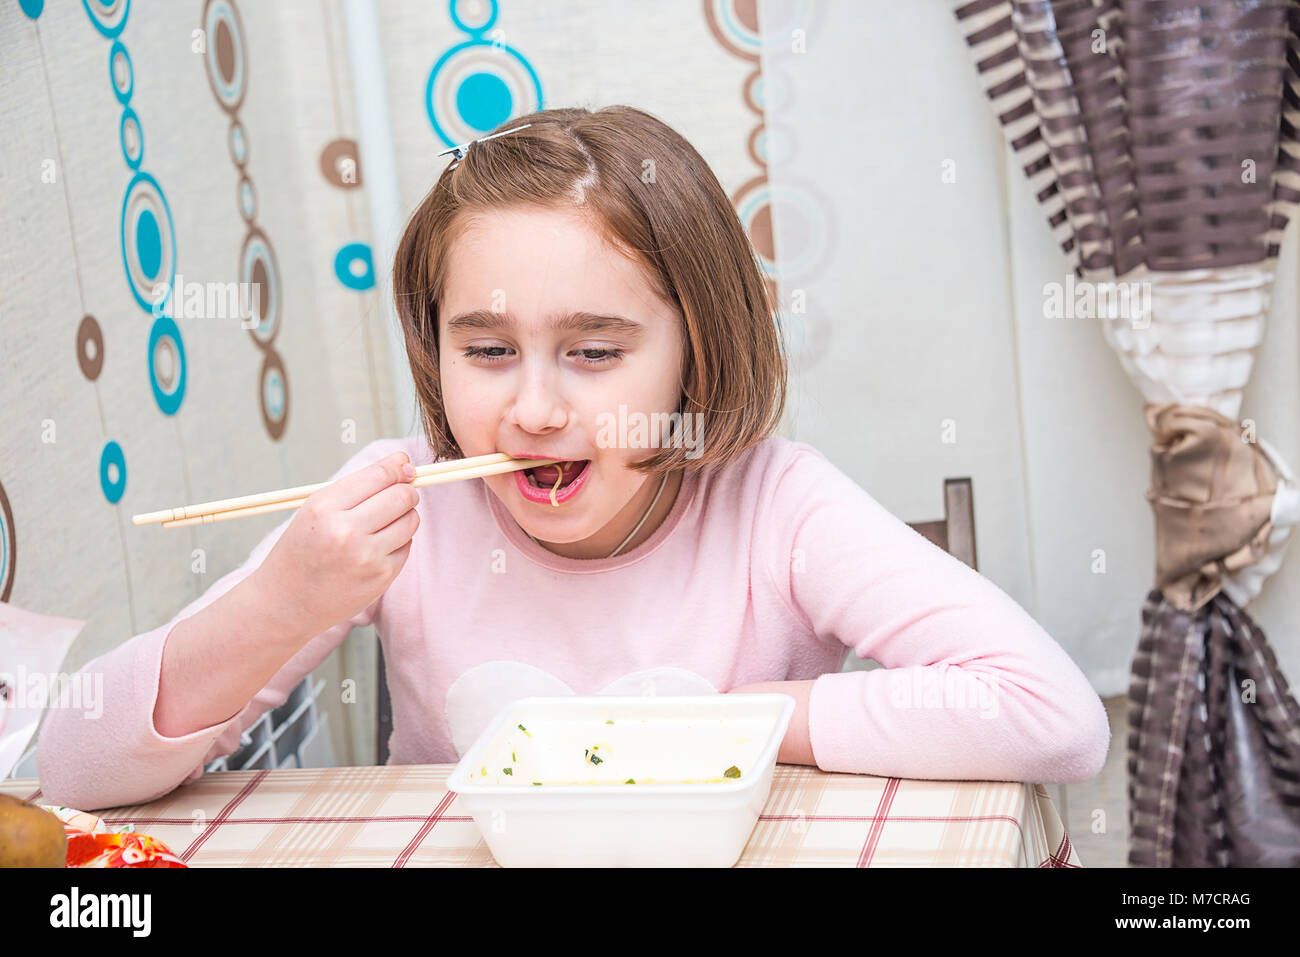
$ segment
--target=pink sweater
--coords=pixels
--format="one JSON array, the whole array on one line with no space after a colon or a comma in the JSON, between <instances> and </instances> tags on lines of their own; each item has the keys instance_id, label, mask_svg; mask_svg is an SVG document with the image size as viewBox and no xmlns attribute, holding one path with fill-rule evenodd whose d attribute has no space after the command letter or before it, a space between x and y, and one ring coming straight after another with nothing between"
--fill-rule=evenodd
<instances>
[{"instance_id":1,"label":"pink sweater","mask_svg":"<svg viewBox=\"0 0 1300 957\"><path fill-rule=\"evenodd\" d=\"M227 591L260 564L290 519L269 533L246 560L165 624L139 635L85 666L103 672L103 715L90 722L75 708L51 708L39 735L38 766L44 799L86 810L149 801L200 775L204 764L239 747L241 732L274 707L357 626L374 624L383 643L393 715L390 764L455 762L502 704L527 694L705 694L763 681L816 679L808 709L814 759L823 770L914 778L1066 782L1089 779L1102 767L1111 735L1102 702L1072 660L1023 609L995 585L910 529L811 446L772 435L729 466L687 474L671 513L648 541L612 559L583 560L558 557L532 542L481 480L422 488L419 526L407 562L387 591L362 613L315 636L231 719L175 739L159 734L153 722L163 648L171 628ZM403 448L417 466L433 460L422 439L373 441L343 466L336 477ZM840 673L849 651L881 663L878 670Z\"/></svg>"}]
</instances>

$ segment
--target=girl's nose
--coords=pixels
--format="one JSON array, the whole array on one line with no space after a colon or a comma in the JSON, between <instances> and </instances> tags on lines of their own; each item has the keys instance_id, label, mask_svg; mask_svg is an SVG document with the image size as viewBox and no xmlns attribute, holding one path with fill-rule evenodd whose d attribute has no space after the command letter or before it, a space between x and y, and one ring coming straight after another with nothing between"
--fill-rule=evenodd
<instances>
[{"instance_id":1,"label":"girl's nose","mask_svg":"<svg viewBox=\"0 0 1300 957\"><path fill-rule=\"evenodd\" d=\"M518 391L513 404L514 423L522 430L530 432L540 432L565 426L567 418L564 402L551 376L540 368L525 369L522 373Z\"/></svg>"}]
</instances>

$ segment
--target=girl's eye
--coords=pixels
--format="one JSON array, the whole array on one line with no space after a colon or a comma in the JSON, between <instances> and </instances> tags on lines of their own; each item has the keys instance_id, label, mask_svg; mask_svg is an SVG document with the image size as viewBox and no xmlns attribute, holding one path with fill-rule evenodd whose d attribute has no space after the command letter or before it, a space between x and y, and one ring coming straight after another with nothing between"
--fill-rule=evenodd
<instances>
[{"instance_id":1,"label":"girl's eye","mask_svg":"<svg viewBox=\"0 0 1300 957\"><path fill-rule=\"evenodd\" d=\"M505 347L487 347L471 346L464 351L463 355L467 358L477 356L481 356L488 362L498 361L506 357L500 355L489 355L488 352L500 352L505 351Z\"/></svg>"},{"instance_id":2,"label":"girl's eye","mask_svg":"<svg viewBox=\"0 0 1300 957\"><path fill-rule=\"evenodd\" d=\"M602 366L613 362L623 357L623 351L615 349L591 349L574 350L580 357L582 362L590 366ZM484 362L491 363L501 361L507 357L502 353L511 351L506 347L492 347L470 346L463 353L464 357L469 358L477 356L482 358Z\"/></svg>"},{"instance_id":3,"label":"girl's eye","mask_svg":"<svg viewBox=\"0 0 1300 957\"><path fill-rule=\"evenodd\" d=\"M578 350L583 356L583 361L590 365L603 365L620 359L623 355L622 350L598 349L588 349Z\"/></svg>"}]
</instances>

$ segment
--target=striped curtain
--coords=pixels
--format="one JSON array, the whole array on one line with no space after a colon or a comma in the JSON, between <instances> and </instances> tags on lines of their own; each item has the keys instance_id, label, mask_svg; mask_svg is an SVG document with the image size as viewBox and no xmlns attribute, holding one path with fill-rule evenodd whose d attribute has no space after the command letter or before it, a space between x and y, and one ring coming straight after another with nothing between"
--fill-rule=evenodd
<instances>
[{"instance_id":1,"label":"striped curtain","mask_svg":"<svg viewBox=\"0 0 1300 957\"><path fill-rule=\"evenodd\" d=\"M1195 2L1188 0L957 0L953 7L996 115L1075 271L1066 285L1092 314L1143 397L1146 422L1152 434L1150 501L1156 529L1156 580L1141 612L1141 636L1130 674L1128 754L1131 866L1300 866L1300 712L1262 632L1244 608L1278 567L1300 513L1300 485L1253 419L1241 417L1242 394L1264 337L1280 240L1300 193L1300 5L1290 0Z\"/></svg>"}]
</instances>

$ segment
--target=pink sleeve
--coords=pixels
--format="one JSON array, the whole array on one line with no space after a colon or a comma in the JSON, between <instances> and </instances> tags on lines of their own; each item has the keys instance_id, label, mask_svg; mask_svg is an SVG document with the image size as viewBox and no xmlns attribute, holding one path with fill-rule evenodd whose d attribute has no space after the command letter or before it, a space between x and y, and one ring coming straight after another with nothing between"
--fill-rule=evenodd
<instances>
[{"instance_id":1,"label":"pink sleeve","mask_svg":"<svg viewBox=\"0 0 1300 957\"><path fill-rule=\"evenodd\" d=\"M165 641L176 624L217 600L257 569L292 519L292 515L264 537L242 565L221 578L164 625L131 638L113 650L85 664L80 673L102 676L101 714L64 706L67 693L48 709L38 737L37 762L43 801L88 810L148 802L201 775L205 764L240 747L240 735L266 711L284 704L294 687L338 646L354 627L370 625L379 611L382 596L361 612L312 638L269 679L244 708L224 721L181 737L160 735L153 722ZM334 474L335 478L407 446L393 439L371 442ZM159 533L159 528L145 527L143 533Z\"/></svg>"},{"instance_id":2,"label":"pink sleeve","mask_svg":"<svg viewBox=\"0 0 1300 957\"><path fill-rule=\"evenodd\" d=\"M1109 722L1100 698L1066 652L1004 591L900 521L810 445L797 443L776 484L766 525L776 536L768 567L790 607L820 639L844 645L882 665L873 671L823 674L814 683L809 705L809 731L815 759L822 770L911 778L1020 781L1044 783L1082 781L1100 772L1109 746Z\"/></svg>"}]
</instances>

